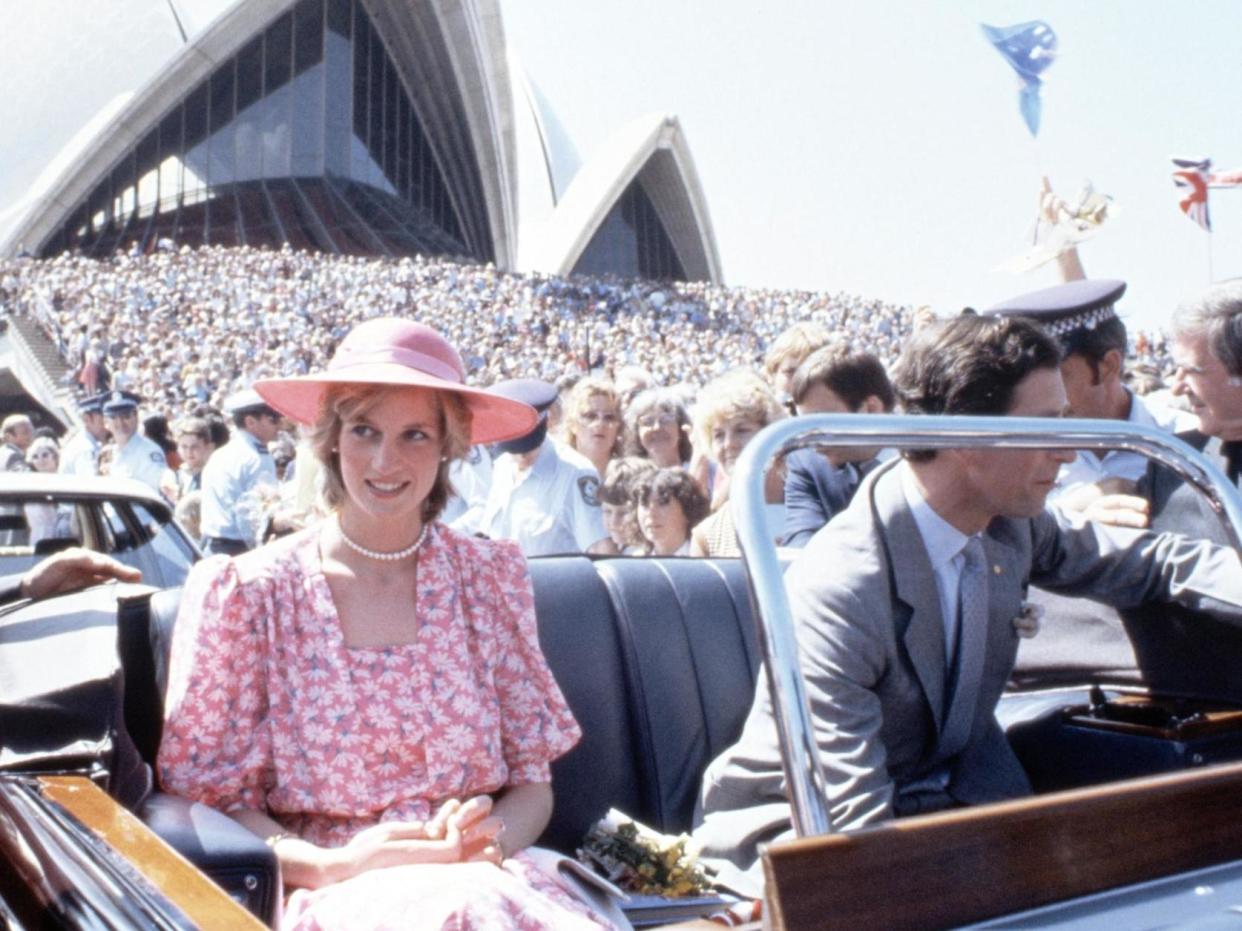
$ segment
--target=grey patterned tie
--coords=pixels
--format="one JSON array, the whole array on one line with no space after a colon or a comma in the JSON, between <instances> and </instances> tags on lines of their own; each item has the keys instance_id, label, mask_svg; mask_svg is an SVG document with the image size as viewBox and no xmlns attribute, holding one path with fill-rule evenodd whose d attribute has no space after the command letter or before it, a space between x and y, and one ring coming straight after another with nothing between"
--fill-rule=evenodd
<instances>
[{"instance_id":1,"label":"grey patterned tie","mask_svg":"<svg viewBox=\"0 0 1242 931\"><path fill-rule=\"evenodd\" d=\"M954 658L947 671L948 710L941 736L938 756L943 759L959 753L966 745L975 713L987 640L988 616L988 598L986 560L980 536L972 536L963 548L964 562L959 585L959 599Z\"/></svg>"}]
</instances>

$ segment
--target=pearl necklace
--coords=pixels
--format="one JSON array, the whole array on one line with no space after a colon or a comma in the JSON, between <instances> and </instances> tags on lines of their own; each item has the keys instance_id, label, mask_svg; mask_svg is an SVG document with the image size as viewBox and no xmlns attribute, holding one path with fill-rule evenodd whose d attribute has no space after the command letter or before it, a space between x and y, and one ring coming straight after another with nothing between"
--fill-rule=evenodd
<instances>
[{"instance_id":1,"label":"pearl necklace","mask_svg":"<svg viewBox=\"0 0 1242 931\"><path fill-rule=\"evenodd\" d=\"M345 532L338 517L337 523L342 539L348 547L363 556L380 561L397 561L405 559L417 553L425 541L428 529L428 523L424 523L418 537L412 545L399 551L389 552L381 552L368 549L353 541Z\"/></svg>"}]
</instances>

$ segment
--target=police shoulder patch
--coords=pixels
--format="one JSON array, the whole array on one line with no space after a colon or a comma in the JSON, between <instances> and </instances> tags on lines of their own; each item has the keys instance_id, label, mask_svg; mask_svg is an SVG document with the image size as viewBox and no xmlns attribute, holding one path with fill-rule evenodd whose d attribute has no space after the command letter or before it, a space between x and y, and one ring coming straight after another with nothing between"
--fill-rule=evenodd
<instances>
[{"instance_id":1,"label":"police shoulder patch","mask_svg":"<svg viewBox=\"0 0 1242 931\"><path fill-rule=\"evenodd\" d=\"M152 462L157 463L163 463L167 461L163 453L159 451L153 451L149 454Z\"/></svg>"},{"instance_id":2,"label":"police shoulder patch","mask_svg":"<svg viewBox=\"0 0 1242 931\"><path fill-rule=\"evenodd\" d=\"M583 500L588 506L595 507L600 506L598 494L600 482L597 477L589 475L584 475L577 478L577 485Z\"/></svg>"}]
</instances>

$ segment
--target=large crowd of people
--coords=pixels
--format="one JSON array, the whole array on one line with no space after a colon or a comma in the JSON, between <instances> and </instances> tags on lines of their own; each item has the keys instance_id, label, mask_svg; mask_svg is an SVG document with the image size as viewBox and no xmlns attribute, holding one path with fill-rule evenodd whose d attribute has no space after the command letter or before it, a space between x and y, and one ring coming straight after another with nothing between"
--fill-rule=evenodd
<instances>
[{"instance_id":1,"label":"large crowd of people","mask_svg":"<svg viewBox=\"0 0 1242 931\"><path fill-rule=\"evenodd\" d=\"M460 351L471 383L486 385L508 378L531 377L554 381L566 374L641 368L658 384L699 386L730 367L758 364L768 344L795 321L813 321L892 362L911 327L914 309L845 294L503 272L489 265L467 265L431 258L374 259L246 248L206 247L95 259L66 255L48 260L17 259L0 262L0 302L40 320L89 388L109 379L174 417L203 402L217 403L261 377L305 372L328 356L351 325L373 316L413 316L442 332Z\"/></svg>"},{"instance_id":2,"label":"large crowd of people","mask_svg":"<svg viewBox=\"0 0 1242 931\"><path fill-rule=\"evenodd\" d=\"M461 354L467 384L493 387L535 379L559 398L546 411L560 475L590 476L576 498L559 491L562 508L576 515L554 533L546 522L539 531L513 523L534 486L511 472L503 447L477 454L453 476L460 497L445 515L467 530L519 539L528 555L559 551L736 553L726 508L730 466L746 437L794 407L790 389L800 362L827 344L888 370L913 331L936 316L929 311L851 295L598 277L511 273L437 258L374 259L282 250L210 247L120 253L104 261L68 254L48 260L21 258L0 262L0 299L9 312L33 317L62 352L84 427L60 463L61 471L120 475L141 479L180 505L180 516L207 549L251 547L274 529L301 527L310 496L304 474L294 504L267 485L293 486L295 436L277 431L275 412L260 406L244 427L235 400L264 378L302 375L323 363L355 324L378 317L416 319L442 333ZM1127 376L1140 394L1160 387L1172 369L1164 336L1139 332L1130 340ZM654 471L634 464L686 470L694 487L656 496L657 508L682 513L656 544L638 518L638 502L650 500ZM773 475L768 488L773 539L805 541L807 528L783 527L781 477ZM103 416L110 399L128 410L141 405L142 423ZM252 460L250 478L225 474L224 460ZM48 468L47 456L26 462L23 446L9 451L18 466ZM599 516L607 510L627 531L612 533ZM706 498L708 519L703 520L692 494ZM206 471L207 461L218 448L229 452ZM660 488L678 485L665 475ZM261 472L265 489L252 488Z\"/></svg>"}]
</instances>

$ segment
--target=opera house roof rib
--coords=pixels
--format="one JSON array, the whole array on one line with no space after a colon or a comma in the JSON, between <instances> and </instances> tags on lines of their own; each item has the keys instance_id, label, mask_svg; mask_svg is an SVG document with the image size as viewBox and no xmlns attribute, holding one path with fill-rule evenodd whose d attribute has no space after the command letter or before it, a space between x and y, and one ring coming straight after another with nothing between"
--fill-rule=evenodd
<instances>
[{"instance_id":1,"label":"opera house roof rib","mask_svg":"<svg viewBox=\"0 0 1242 931\"><path fill-rule=\"evenodd\" d=\"M190 242L270 240L271 230L300 245L288 226L303 227L309 245L352 253L351 237L375 253L406 251L373 227L408 227L420 217L397 216L393 198L408 202L459 245L455 250L428 246L510 266L516 247L511 177L513 153L511 106L499 9L494 0L242 0L235 2L161 68L26 210L2 246L7 253L23 242L39 254L75 247L102 253L158 231L184 241L183 224L142 223L152 216L196 207L208 223L223 215L239 235L204 236L195 228ZM278 183L289 178L332 178L335 182L305 190ZM342 236L333 236L333 216L359 226ZM212 195L224 182L232 189L225 210ZM389 194L375 205L357 185Z\"/></svg>"},{"instance_id":2,"label":"opera house roof rib","mask_svg":"<svg viewBox=\"0 0 1242 931\"><path fill-rule=\"evenodd\" d=\"M599 154L580 169L557 204L540 236L534 237L529 267L559 274L609 272L634 276L722 282L721 264L706 202L685 136L675 115L651 115L635 120L612 137Z\"/></svg>"},{"instance_id":3,"label":"opera house roof rib","mask_svg":"<svg viewBox=\"0 0 1242 931\"><path fill-rule=\"evenodd\" d=\"M114 97L89 121L72 120L76 134L53 156L30 139L31 155L47 167L19 204L0 204L0 254L53 255L68 249L100 256L135 247L149 251L161 243L275 245L363 255L437 254L495 263L500 269L721 281L720 263L706 204L682 130L674 117L646 117L625 128L583 164L553 107L529 82L506 42L499 0L203 0L199 8L217 14L178 45L168 43L123 86L102 83Z\"/></svg>"}]
</instances>

